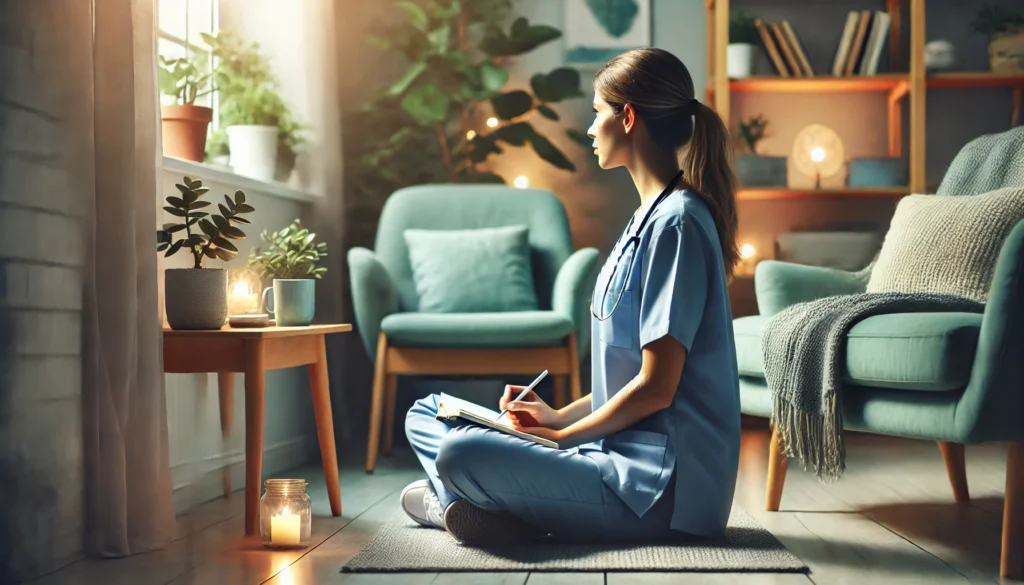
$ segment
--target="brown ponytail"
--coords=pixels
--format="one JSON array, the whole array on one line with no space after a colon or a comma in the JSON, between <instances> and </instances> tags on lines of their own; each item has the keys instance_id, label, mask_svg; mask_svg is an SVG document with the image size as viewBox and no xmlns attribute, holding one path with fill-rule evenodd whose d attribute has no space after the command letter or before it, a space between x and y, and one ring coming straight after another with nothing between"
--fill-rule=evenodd
<instances>
[{"instance_id":1,"label":"brown ponytail","mask_svg":"<svg viewBox=\"0 0 1024 585\"><path fill-rule=\"evenodd\" d=\"M720 116L712 109L696 101L692 79L684 64L669 52L655 48L643 48L626 52L612 59L599 70L594 81L595 91L620 115L626 103L631 104L648 125L653 140L661 147L676 150L683 149L681 168L684 172L684 181L706 204L714 220L719 237L727 277L731 277L739 256L736 235L738 221L735 200L736 183L728 132Z\"/></svg>"}]
</instances>

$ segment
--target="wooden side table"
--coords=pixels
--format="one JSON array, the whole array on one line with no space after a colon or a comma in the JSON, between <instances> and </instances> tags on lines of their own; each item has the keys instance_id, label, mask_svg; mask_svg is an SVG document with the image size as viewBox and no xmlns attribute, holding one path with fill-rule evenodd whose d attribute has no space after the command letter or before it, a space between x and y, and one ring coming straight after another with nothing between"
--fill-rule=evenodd
<instances>
[{"instance_id":1,"label":"wooden side table","mask_svg":"<svg viewBox=\"0 0 1024 585\"><path fill-rule=\"evenodd\" d=\"M222 432L230 431L233 404L234 372L245 373L246 444L245 531L247 536L258 534L264 431L265 396L265 372L269 370L307 365L309 374L319 444L332 514L340 517L342 509L329 389L324 335L352 331L349 323L301 327L225 328L218 330L163 330L164 373L218 373Z\"/></svg>"}]
</instances>

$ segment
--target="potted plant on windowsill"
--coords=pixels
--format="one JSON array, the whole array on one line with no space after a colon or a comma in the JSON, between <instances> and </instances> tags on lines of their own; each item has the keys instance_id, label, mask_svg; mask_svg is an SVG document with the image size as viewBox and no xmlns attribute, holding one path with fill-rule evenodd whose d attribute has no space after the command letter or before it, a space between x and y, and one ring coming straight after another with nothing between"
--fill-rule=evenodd
<instances>
[{"instance_id":1,"label":"potted plant on windowsill","mask_svg":"<svg viewBox=\"0 0 1024 585\"><path fill-rule=\"evenodd\" d=\"M245 194L240 190L236 191L233 199L225 194L223 203L218 205L220 214L201 211L211 203L200 199L208 190L201 181L185 176L182 184L176 184L181 196L167 196L164 211L177 218L180 222L164 224L162 229L157 231L157 251L163 251L166 258L185 248L193 255L193 268L169 268L165 270L165 299L167 321L172 329L220 329L228 317L227 296L227 270L222 268L205 268L202 263L208 259L231 260L238 252L237 247L230 241L245 238L245 233L235 225L252 223L241 215L255 211L253 207L245 203Z\"/></svg>"},{"instance_id":2,"label":"potted plant on windowsill","mask_svg":"<svg viewBox=\"0 0 1024 585\"><path fill-rule=\"evenodd\" d=\"M787 175L786 156L760 156L757 151L758 143L767 136L768 121L761 114L740 121L738 134L749 154L737 154L735 158L735 168L741 187L779 187L787 185Z\"/></svg>"},{"instance_id":3,"label":"potted plant on windowsill","mask_svg":"<svg viewBox=\"0 0 1024 585\"><path fill-rule=\"evenodd\" d=\"M988 51L991 71L1002 73L1018 73L1024 71L1024 15L993 4L986 4L977 14L973 23L975 31L984 35L989 39Z\"/></svg>"},{"instance_id":4,"label":"potted plant on windowsill","mask_svg":"<svg viewBox=\"0 0 1024 585\"><path fill-rule=\"evenodd\" d=\"M201 73L199 67L192 61L186 58L170 58L159 56L158 81L160 92L174 98L175 104L161 106L163 155L171 157L198 162L204 159L207 129L212 119L213 110L209 107L194 105L197 99L214 91L210 73Z\"/></svg>"},{"instance_id":5,"label":"potted plant on windowsill","mask_svg":"<svg viewBox=\"0 0 1024 585\"><path fill-rule=\"evenodd\" d=\"M740 12L730 18L727 52L727 76L731 79L736 79L749 77L755 73L756 60L759 54L760 35L756 26L756 17L746 12Z\"/></svg>"},{"instance_id":6,"label":"potted plant on windowsill","mask_svg":"<svg viewBox=\"0 0 1024 585\"><path fill-rule=\"evenodd\" d=\"M320 280L327 270L317 264L327 255L325 242L315 242L316 234L301 226L300 220L296 219L291 225L278 231L263 231L261 237L269 246L265 249L258 247L252 249L248 261L249 267L257 271L262 278L273 278L272 287L264 290L264 298L272 294L272 302L266 302L268 312L273 313L277 326L305 326L312 322L315 311L315 280Z\"/></svg>"}]
</instances>

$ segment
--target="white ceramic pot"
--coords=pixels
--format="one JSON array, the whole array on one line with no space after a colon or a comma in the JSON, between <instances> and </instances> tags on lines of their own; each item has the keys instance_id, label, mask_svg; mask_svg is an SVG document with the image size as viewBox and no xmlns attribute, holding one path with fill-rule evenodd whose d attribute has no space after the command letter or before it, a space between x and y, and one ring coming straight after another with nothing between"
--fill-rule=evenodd
<instances>
[{"instance_id":1,"label":"white ceramic pot","mask_svg":"<svg viewBox=\"0 0 1024 585\"><path fill-rule=\"evenodd\" d=\"M754 63L757 53L757 46L752 44L742 43L733 43L727 45L727 76L732 79L736 79L750 77L754 72Z\"/></svg>"},{"instance_id":2,"label":"white ceramic pot","mask_svg":"<svg viewBox=\"0 0 1024 585\"><path fill-rule=\"evenodd\" d=\"M229 140L230 164L236 174L267 181L274 179L277 162L277 149L278 143L276 126L234 125L226 128Z\"/></svg>"}]
</instances>

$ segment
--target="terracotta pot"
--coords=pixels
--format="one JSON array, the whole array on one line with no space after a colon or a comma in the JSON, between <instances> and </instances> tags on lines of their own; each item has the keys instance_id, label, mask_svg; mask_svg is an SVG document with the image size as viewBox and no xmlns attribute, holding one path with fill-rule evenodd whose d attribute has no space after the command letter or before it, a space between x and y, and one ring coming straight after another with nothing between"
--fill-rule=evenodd
<instances>
[{"instance_id":1,"label":"terracotta pot","mask_svg":"<svg viewBox=\"0 0 1024 585\"><path fill-rule=\"evenodd\" d=\"M991 71L999 73L1019 73L1024 71L1024 29L1000 34L994 37L988 47Z\"/></svg>"},{"instance_id":2,"label":"terracotta pot","mask_svg":"<svg viewBox=\"0 0 1024 585\"><path fill-rule=\"evenodd\" d=\"M171 105L161 107L162 120L163 155L171 157L198 162L202 162L205 157L205 149L208 126L212 119L213 110L209 107L189 105Z\"/></svg>"}]
</instances>

